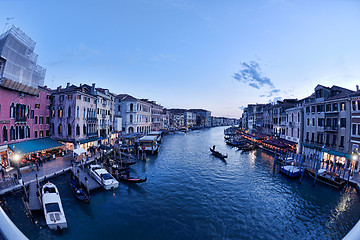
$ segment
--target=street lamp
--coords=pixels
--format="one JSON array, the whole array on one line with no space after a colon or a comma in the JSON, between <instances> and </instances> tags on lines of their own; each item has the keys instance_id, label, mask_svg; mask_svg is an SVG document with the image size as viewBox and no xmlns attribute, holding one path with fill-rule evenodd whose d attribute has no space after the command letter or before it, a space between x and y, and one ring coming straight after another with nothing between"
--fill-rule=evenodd
<instances>
[{"instance_id":1,"label":"street lamp","mask_svg":"<svg viewBox=\"0 0 360 240\"><path fill-rule=\"evenodd\" d=\"M22 177L19 166L20 165L20 161L21 157L19 153L15 153L13 157L13 159L15 162L17 167L18 179L20 179Z\"/></svg>"}]
</instances>

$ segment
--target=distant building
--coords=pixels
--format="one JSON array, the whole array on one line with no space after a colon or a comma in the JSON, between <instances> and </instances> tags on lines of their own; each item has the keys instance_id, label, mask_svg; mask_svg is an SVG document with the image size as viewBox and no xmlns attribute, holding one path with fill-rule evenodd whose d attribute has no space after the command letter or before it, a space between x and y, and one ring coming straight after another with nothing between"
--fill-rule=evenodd
<instances>
[{"instance_id":1,"label":"distant building","mask_svg":"<svg viewBox=\"0 0 360 240\"><path fill-rule=\"evenodd\" d=\"M211 127L211 112L207 110L201 109L189 109L188 111L192 112L196 114L196 126L201 127Z\"/></svg>"},{"instance_id":2,"label":"distant building","mask_svg":"<svg viewBox=\"0 0 360 240\"><path fill-rule=\"evenodd\" d=\"M118 94L115 99L115 115L121 116L122 120L122 129L125 134L136 132L146 134L151 131L151 104L146 101L143 101L127 94Z\"/></svg>"}]
</instances>

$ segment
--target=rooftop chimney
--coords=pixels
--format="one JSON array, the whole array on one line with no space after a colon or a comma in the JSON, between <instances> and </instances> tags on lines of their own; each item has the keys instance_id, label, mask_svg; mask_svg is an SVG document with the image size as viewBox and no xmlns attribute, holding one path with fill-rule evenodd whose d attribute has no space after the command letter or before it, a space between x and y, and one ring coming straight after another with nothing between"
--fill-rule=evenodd
<instances>
[{"instance_id":1,"label":"rooftop chimney","mask_svg":"<svg viewBox=\"0 0 360 240\"><path fill-rule=\"evenodd\" d=\"M66 88L69 88L70 84L68 81Z\"/></svg>"},{"instance_id":2,"label":"rooftop chimney","mask_svg":"<svg viewBox=\"0 0 360 240\"><path fill-rule=\"evenodd\" d=\"M91 93L94 94L95 92L95 83L92 83Z\"/></svg>"},{"instance_id":3,"label":"rooftop chimney","mask_svg":"<svg viewBox=\"0 0 360 240\"><path fill-rule=\"evenodd\" d=\"M62 87L60 86L58 87L57 88L58 93L60 91Z\"/></svg>"},{"instance_id":4,"label":"rooftop chimney","mask_svg":"<svg viewBox=\"0 0 360 240\"><path fill-rule=\"evenodd\" d=\"M356 91L359 91L359 85L356 85Z\"/></svg>"}]
</instances>

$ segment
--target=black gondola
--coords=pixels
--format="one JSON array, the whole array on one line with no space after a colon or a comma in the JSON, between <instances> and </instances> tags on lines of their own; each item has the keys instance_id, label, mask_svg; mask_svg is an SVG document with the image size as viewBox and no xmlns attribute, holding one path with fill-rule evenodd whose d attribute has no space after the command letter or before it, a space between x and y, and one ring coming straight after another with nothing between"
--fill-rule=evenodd
<instances>
[{"instance_id":1,"label":"black gondola","mask_svg":"<svg viewBox=\"0 0 360 240\"><path fill-rule=\"evenodd\" d=\"M227 155L224 155L217 151L211 148L210 149L211 153L215 156L219 158L224 159L228 157Z\"/></svg>"},{"instance_id":2,"label":"black gondola","mask_svg":"<svg viewBox=\"0 0 360 240\"><path fill-rule=\"evenodd\" d=\"M146 177L143 179L137 177L137 178L130 177L130 171L128 170L125 171L127 172L123 172L118 176L118 180L125 181L123 182L136 183L140 183L145 182L147 181L147 177Z\"/></svg>"},{"instance_id":3,"label":"black gondola","mask_svg":"<svg viewBox=\"0 0 360 240\"><path fill-rule=\"evenodd\" d=\"M90 197L85 188L86 187L80 186L82 185L78 183L77 179L73 176L71 176L70 186L72 191L76 198L83 202L88 203L90 203Z\"/></svg>"}]
</instances>

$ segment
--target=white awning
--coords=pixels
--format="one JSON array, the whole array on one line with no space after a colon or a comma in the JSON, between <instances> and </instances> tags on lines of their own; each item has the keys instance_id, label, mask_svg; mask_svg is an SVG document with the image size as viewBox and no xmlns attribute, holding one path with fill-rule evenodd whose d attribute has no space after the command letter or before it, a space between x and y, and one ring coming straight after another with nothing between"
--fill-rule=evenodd
<instances>
[{"instance_id":1,"label":"white awning","mask_svg":"<svg viewBox=\"0 0 360 240\"><path fill-rule=\"evenodd\" d=\"M83 153L87 153L87 151L83 148L76 148L78 149L74 149L73 152L78 155L81 155Z\"/></svg>"}]
</instances>

